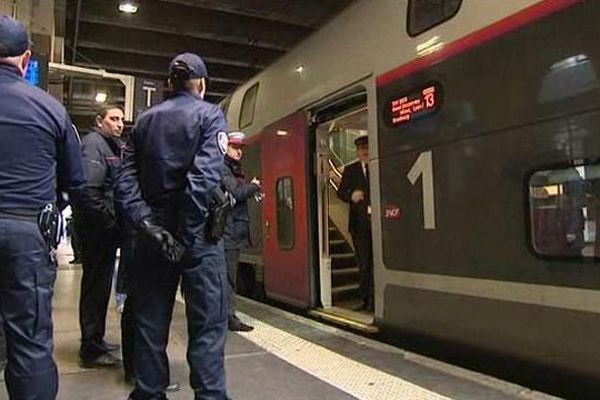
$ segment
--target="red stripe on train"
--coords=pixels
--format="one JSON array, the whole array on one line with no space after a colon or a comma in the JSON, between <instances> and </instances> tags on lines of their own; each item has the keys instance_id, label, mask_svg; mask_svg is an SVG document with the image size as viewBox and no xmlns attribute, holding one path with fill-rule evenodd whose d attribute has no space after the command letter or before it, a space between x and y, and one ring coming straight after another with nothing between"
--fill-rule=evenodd
<instances>
[{"instance_id":1,"label":"red stripe on train","mask_svg":"<svg viewBox=\"0 0 600 400\"><path fill-rule=\"evenodd\" d=\"M414 60L406 64L400 66L376 78L377 87L386 85L403 77L410 75L437 63L459 54L510 32L530 23L580 2L582 0L545 0L521 11L505 18L487 27L481 29L453 42L448 44L441 50L437 52Z\"/></svg>"}]
</instances>

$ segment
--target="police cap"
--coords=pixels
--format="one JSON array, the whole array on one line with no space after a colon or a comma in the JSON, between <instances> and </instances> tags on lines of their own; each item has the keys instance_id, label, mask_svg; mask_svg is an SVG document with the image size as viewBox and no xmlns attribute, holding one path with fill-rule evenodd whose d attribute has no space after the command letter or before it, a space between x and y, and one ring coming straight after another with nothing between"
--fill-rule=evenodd
<instances>
[{"instance_id":1,"label":"police cap","mask_svg":"<svg viewBox=\"0 0 600 400\"><path fill-rule=\"evenodd\" d=\"M183 53L176 56L171 62L169 66L169 70L170 74L176 72L176 69L183 66L188 68L188 80L195 79L204 78L208 78L208 72L205 64L201 57L195 54L191 53Z\"/></svg>"},{"instance_id":2,"label":"police cap","mask_svg":"<svg viewBox=\"0 0 600 400\"><path fill-rule=\"evenodd\" d=\"M237 146L241 146L245 145L245 134L242 132L237 131L233 132L230 132L228 135L229 144L232 145Z\"/></svg>"},{"instance_id":3,"label":"police cap","mask_svg":"<svg viewBox=\"0 0 600 400\"><path fill-rule=\"evenodd\" d=\"M4 58L7 57L13 57L22 55L28 49L30 44L27 32L24 26L18 21L7 15L2 15L0 18L0 57Z\"/></svg>"}]
</instances>

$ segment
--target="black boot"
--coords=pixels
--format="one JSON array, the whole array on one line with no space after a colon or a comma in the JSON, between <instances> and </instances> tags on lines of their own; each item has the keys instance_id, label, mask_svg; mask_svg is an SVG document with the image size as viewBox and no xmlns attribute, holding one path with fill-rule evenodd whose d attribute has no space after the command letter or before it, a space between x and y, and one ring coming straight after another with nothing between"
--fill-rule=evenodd
<instances>
[{"instance_id":1,"label":"black boot","mask_svg":"<svg viewBox=\"0 0 600 400\"><path fill-rule=\"evenodd\" d=\"M228 327L229 331L240 332L247 332L251 331L255 328L251 326L244 323L238 319L235 315L230 315L229 318L228 323Z\"/></svg>"}]
</instances>

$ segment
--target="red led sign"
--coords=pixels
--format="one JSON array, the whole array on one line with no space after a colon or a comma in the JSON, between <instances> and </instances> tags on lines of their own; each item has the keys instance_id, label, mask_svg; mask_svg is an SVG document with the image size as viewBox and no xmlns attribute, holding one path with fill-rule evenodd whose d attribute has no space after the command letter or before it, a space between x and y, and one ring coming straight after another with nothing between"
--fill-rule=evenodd
<instances>
[{"instance_id":1,"label":"red led sign","mask_svg":"<svg viewBox=\"0 0 600 400\"><path fill-rule=\"evenodd\" d=\"M439 108L441 101L441 90L439 84L431 84L413 91L400 97L391 98L386 105L386 122L391 126L396 127L404 125L410 122L430 115L436 112Z\"/></svg>"}]
</instances>

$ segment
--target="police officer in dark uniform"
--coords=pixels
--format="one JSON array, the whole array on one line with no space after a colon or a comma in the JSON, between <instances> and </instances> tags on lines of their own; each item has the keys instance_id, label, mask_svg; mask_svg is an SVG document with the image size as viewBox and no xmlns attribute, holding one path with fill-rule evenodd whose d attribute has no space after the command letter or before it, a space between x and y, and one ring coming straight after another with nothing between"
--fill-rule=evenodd
<instances>
[{"instance_id":1,"label":"police officer in dark uniform","mask_svg":"<svg viewBox=\"0 0 600 400\"><path fill-rule=\"evenodd\" d=\"M75 202L84 183L78 137L63 105L44 92L23 80L30 56L28 35L22 24L7 16L0 16L0 310L6 335L8 359L5 372L5 379L10 399L18 400L51 400L56 398L58 387L57 369L52 356L53 342L52 334L51 301L56 273L56 265L53 252L58 240L53 236L59 216L53 205L60 199L59 207L65 206L63 192L68 193Z\"/></svg>"},{"instance_id":2,"label":"police officer in dark uniform","mask_svg":"<svg viewBox=\"0 0 600 400\"><path fill-rule=\"evenodd\" d=\"M250 245L250 221L247 201L260 192L260 181L255 177L250 182L246 182L242 169L241 162L243 155L242 149L245 144L245 134L241 132L231 132L228 136L229 142L222 175L222 184L235 200L235 204L228 217L223 236L224 240L229 286L229 302L228 325L229 330L245 332L253 330L253 327L242 322L235 313L235 296L237 289L237 281L239 261L241 249L246 248Z\"/></svg>"},{"instance_id":3,"label":"police officer in dark uniform","mask_svg":"<svg viewBox=\"0 0 600 400\"><path fill-rule=\"evenodd\" d=\"M124 125L124 112L119 106L108 105L100 108L95 119L95 125L91 131L83 137L81 146L84 169L87 184L81 200L75 210L76 229L81 239L82 261L82 275L80 296L79 317L81 332L80 360L83 367L109 367L119 365L118 359L109 352L119 349L117 345L104 341L107 312L111 289L120 229L115 212L113 190L116 169L120 166L123 143L121 137Z\"/></svg>"},{"instance_id":4,"label":"police officer in dark uniform","mask_svg":"<svg viewBox=\"0 0 600 400\"><path fill-rule=\"evenodd\" d=\"M349 204L349 227L356 253L356 257L359 264L361 278L360 289L363 303L357 310L372 312L374 307L373 286L373 258L371 224L370 191L368 164L369 155L368 135L361 135L355 139L355 143L359 160L346 166L343 171L342 178L337 194L339 198Z\"/></svg>"},{"instance_id":5,"label":"police officer in dark uniform","mask_svg":"<svg viewBox=\"0 0 600 400\"><path fill-rule=\"evenodd\" d=\"M195 54L185 53L173 58L169 68L169 82L174 94L170 98L143 113L139 118L133 131L117 181L116 202L139 232L136 244L135 260L130 277L135 335L134 365L136 385L130 399L166 399L165 391L169 381L168 359L166 349L176 292L180 279L185 299L189 340L187 357L191 371L190 380L196 399L226 399L224 360L224 347L227 329L227 279L222 241L215 244L206 241L204 232L209 206L214 191L220 183L224 154L227 148L227 124L220 108L203 100L208 76L204 61Z\"/></svg>"}]
</instances>

